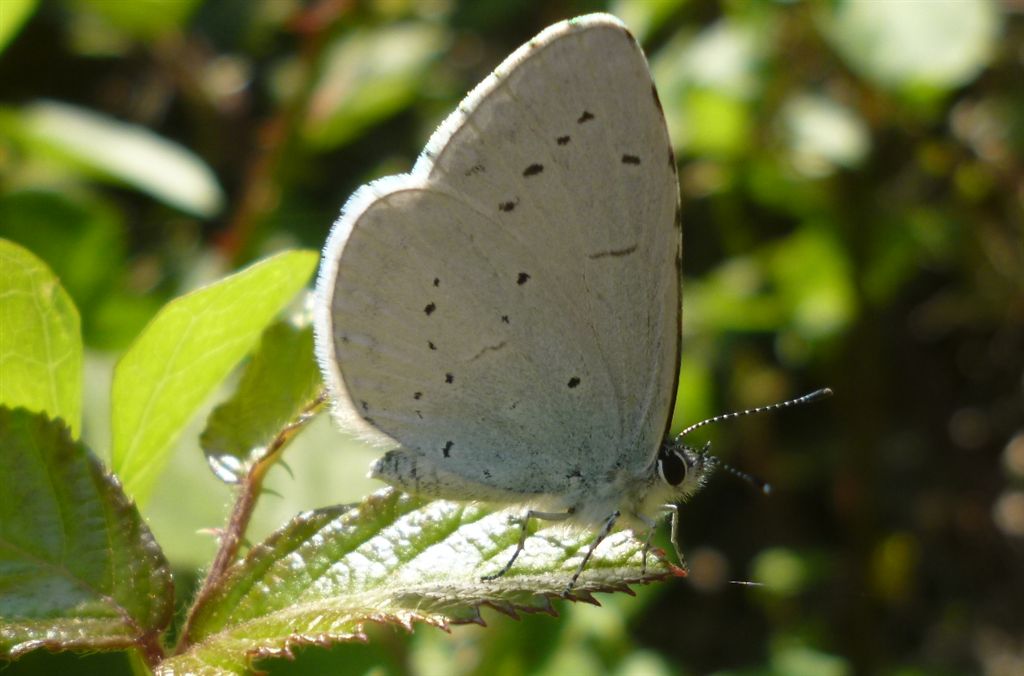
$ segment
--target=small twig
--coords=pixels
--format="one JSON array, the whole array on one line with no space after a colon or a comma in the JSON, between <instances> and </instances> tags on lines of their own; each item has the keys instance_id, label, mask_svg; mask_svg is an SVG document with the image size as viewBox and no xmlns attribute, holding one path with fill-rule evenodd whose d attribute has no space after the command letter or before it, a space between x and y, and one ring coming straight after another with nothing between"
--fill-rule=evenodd
<instances>
[{"instance_id":1,"label":"small twig","mask_svg":"<svg viewBox=\"0 0 1024 676\"><path fill-rule=\"evenodd\" d=\"M167 657L165 650L160 640L160 632L151 631L142 636L140 641L135 647L140 658L151 671Z\"/></svg>"},{"instance_id":2,"label":"small twig","mask_svg":"<svg viewBox=\"0 0 1024 676\"><path fill-rule=\"evenodd\" d=\"M191 632L192 622L197 613L220 588L227 573L236 560L259 496L263 490L263 482L268 471L277 461L290 440L315 416L326 400L326 392L322 392L306 406L297 417L286 425L275 435L264 456L254 463L239 485L239 490L227 525L221 533L219 549L188 614L175 653L180 655L191 643Z\"/></svg>"}]
</instances>

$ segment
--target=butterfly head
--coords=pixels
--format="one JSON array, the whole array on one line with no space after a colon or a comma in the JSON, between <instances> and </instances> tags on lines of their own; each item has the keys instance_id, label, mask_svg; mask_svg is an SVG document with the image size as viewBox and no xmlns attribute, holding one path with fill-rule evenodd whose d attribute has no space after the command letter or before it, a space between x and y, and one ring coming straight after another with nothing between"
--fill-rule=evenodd
<instances>
[{"instance_id":1,"label":"butterfly head","mask_svg":"<svg viewBox=\"0 0 1024 676\"><path fill-rule=\"evenodd\" d=\"M719 463L718 459L709 453L710 443L706 443L700 450L681 442L680 437L665 440L659 450L656 465L658 476L666 487L671 487L678 499L685 499L702 487L707 478Z\"/></svg>"}]
</instances>

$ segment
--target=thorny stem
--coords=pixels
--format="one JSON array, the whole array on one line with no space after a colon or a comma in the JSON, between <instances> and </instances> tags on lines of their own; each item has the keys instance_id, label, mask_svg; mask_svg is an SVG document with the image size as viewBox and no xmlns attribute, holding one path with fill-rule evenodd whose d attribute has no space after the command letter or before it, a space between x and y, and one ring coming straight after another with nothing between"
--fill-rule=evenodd
<instances>
[{"instance_id":1,"label":"thorny stem","mask_svg":"<svg viewBox=\"0 0 1024 676\"><path fill-rule=\"evenodd\" d=\"M141 641L135 645L138 656L149 670L152 673L156 666L166 658L165 650L161 644L159 632L149 632L141 637Z\"/></svg>"},{"instance_id":2,"label":"thorny stem","mask_svg":"<svg viewBox=\"0 0 1024 676\"><path fill-rule=\"evenodd\" d=\"M239 490L227 525L221 534L219 549L198 593L191 607L174 654L182 654L191 644L192 622L198 612L220 588L224 578L236 559L258 499L262 491L263 482L268 471L277 461L290 440L314 417L326 400L326 392L322 392L306 406L297 417L282 428L269 445L266 454L252 465L245 477L239 484Z\"/></svg>"}]
</instances>

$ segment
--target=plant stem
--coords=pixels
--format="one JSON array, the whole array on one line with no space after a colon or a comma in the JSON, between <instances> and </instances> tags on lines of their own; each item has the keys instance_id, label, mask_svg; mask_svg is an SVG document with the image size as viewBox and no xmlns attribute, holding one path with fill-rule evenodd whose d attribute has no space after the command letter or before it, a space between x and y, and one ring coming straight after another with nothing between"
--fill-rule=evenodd
<instances>
[{"instance_id":1,"label":"plant stem","mask_svg":"<svg viewBox=\"0 0 1024 676\"><path fill-rule=\"evenodd\" d=\"M188 648L192 642L191 632L194 619L199 611L219 589L229 570L236 560L268 471L279 459L288 443L315 415L326 401L326 393L322 392L307 405L297 417L282 428L275 436L264 455L254 463L242 481L227 525L221 534L219 549L190 610L174 653L179 654Z\"/></svg>"}]
</instances>

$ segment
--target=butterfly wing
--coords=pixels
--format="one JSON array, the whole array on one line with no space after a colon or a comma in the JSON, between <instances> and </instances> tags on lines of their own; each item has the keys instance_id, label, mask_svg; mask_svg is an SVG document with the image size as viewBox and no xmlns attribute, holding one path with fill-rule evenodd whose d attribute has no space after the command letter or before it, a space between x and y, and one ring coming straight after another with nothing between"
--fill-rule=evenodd
<instances>
[{"instance_id":1,"label":"butterfly wing","mask_svg":"<svg viewBox=\"0 0 1024 676\"><path fill-rule=\"evenodd\" d=\"M629 32L612 16L594 15L554 25L515 52L469 95L435 133L411 174L382 179L360 189L346 204L326 246L318 288L317 347L338 418L345 427L428 460L464 481L518 493L558 493L571 482L649 466L665 433L673 403L678 366L680 310L678 191L675 163L658 99L642 52Z\"/></svg>"}]
</instances>

